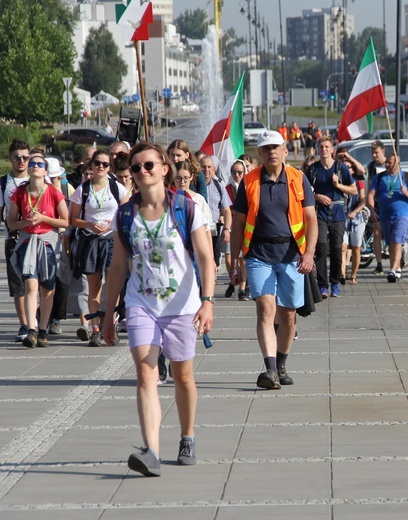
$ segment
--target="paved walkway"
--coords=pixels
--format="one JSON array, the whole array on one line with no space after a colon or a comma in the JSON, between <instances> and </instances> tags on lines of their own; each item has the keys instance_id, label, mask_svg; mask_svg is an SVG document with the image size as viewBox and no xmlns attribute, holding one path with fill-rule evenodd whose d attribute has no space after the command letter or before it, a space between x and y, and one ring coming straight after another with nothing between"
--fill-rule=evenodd
<instances>
[{"instance_id":1,"label":"paved walkway","mask_svg":"<svg viewBox=\"0 0 408 520\"><path fill-rule=\"evenodd\" d=\"M408 318L408 285L406 279L395 285L370 274L371 268L359 274L359 285L342 287L340 299L330 299L320 304L317 313L298 322L299 339L295 341L288 365L296 383L279 391L256 390L255 381L263 365L255 337L255 303L223 298L225 278L217 287L216 319L212 336L215 345L207 351L199 341L195 369L199 398L196 430L198 463L195 467L175 466L179 435L172 380L159 388L163 412L161 440L162 478L146 478L127 470L127 457L141 441L135 402L135 376L124 334L120 347L89 348L74 337L78 319L71 317L64 324L64 335L52 337L50 348L30 350L12 342L18 325L7 293L4 259L0 260L0 519L5 520L112 520L142 518L146 520L233 520L267 518L330 520L405 520L408 516Z\"/></svg>"}]
</instances>

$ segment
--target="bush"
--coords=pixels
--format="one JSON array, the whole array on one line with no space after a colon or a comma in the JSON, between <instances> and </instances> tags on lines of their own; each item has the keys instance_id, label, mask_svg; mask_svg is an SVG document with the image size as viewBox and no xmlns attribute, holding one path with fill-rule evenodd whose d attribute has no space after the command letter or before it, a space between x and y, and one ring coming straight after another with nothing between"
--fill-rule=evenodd
<instances>
[{"instance_id":1,"label":"bush","mask_svg":"<svg viewBox=\"0 0 408 520\"><path fill-rule=\"evenodd\" d=\"M0 144L7 144L7 150L8 152L8 147L15 137L16 138L28 142L32 147L34 140L32 134L26 129L20 126L8 125L0 125Z\"/></svg>"}]
</instances>

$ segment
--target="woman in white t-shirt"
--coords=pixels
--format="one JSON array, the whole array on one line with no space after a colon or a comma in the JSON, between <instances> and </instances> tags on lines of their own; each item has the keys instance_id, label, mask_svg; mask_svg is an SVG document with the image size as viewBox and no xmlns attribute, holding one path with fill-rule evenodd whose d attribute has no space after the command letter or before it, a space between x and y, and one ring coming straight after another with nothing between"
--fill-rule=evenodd
<instances>
[{"instance_id":1,"label":"woman in white t-shirt","mask_svg":"<svg viewBox=\"0 0 408 520\"><path fill-rule=\"evenodd\" d=\"M190 254L185 247L174 216L174 205L179 196L165 187L165 182L171 180L171 162L161 146L142 142L135 145L129 155L130 169L139 191L132 199L134 214L130 230L133 253L131 274L127 284L125 300L127 327L130 348L137 370L137 398L139 417L144 445L140 452L130 455L128 462L129 468L148 476L160 476L159 439L161 411L157 388L158 374L158 358L161 351L170 361L181 430L181 438L177 463L181 465L196 464L194 434L194 425L197 395L193 371L193 363L197 333L210 332L213 320L212 308L214 285L213 257L206 235L206 221L197 204L186 198L184 202L191 216L191 240L199 268L203 295L200 302L199 292L194 267ZM111 277L108 283L104 338L108 344L112 344L115 336L113 318L115 304L126 278L126 273L123 267L128 261L129 254L122 242L117 230L121 224L114 219L111 226L115 231L114 251L111 267Z\"/></svg>"},{"instance_id":2,"label":"woman in white t-shirt","mask_svg":"<svg viewBox=\"0 0 408 520\"><path fill-rule=\"evenodd\" d=\"M113 233L109 226L119 204L128 201L128 193L125 187L115 181L110 181L108 175L110 168L109 156L106 152L96 150L92 156L91 163L93 178L78 187L70 198L71 204L71 225L79 230L78 248L74 259L73 274L77 278L86 273L89 288L88 307L91 314L97 313L100 309L102 286L102 280L105 275L105 283L109 274L109 268L113 251ZM88 345L94 347L101 346L101 334L99 328L99 317L94 317L92 321L92 331ZM84 188L89 193L83 209L83 194Z\"/></svg>"}]
</instances>

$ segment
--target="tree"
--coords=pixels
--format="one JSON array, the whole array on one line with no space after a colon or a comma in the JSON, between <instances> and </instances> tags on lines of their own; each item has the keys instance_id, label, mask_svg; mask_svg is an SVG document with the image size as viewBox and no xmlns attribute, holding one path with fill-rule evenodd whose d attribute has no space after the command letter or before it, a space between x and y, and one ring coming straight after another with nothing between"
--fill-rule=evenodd
<instances>
[{"instance_id":1,"label":"tree","mask_svg":"<svg viewBox=\"0 0 408 520\"><path fill-rule=\"evenodd\" d=\"M90 91L93 96L101 90L103 90L119 97L121 96L122 79L127 73L128 68L120 53L119 49L114 40L112 33L108 30L106 22L97 28L92 28L86 41L82 60L79 65L80 74L81 78L80 83L81 88Z\"/></svg>"},{"instance_id":2,"label":"tree","mask_svg":"<svg viewBox=\"0 0 408 520\"><path fill-rule=\"evenodd\" d=\"M75 77L73 68L75 50L72 38L74 22L73 16L61 0L49 0L41 2L34 0L0 0L0 75L1 79L0 100L0 114L4 117L12 119L27 125L29 121L54 121L62 118L63 110L63 97L64 85L62 79L65 75Z\"/></svg>"},{"instance_id":3,"label":"tree","mask_svg":"<svg viewBox=\"0 0 408 520\"><path fill-rule=\"evenodd\" d=\"M208 20L206 11L202 9L198 8L194 10L185 10L183 14L182 12L176 20L175 18L175 24L177 28L177 32L181 35L193 39L203 39L207 32L208 24Z\"/></svg>"},{"instance_id":4,"label":"tree","mask_svg":"<svg viewBox=\"0 0 408 520\"><path fill-rule=\"evenodd\" d=\"M224 32L221 41L221 48L223 63L223 69L222 71L224 87L227 90L233 90L234 87L239 78L239 74L240 66L237 62L237 49L245 43L245 38L237 37L236 32L234 28L230 28Z\"/></svg>"}]
</instances>

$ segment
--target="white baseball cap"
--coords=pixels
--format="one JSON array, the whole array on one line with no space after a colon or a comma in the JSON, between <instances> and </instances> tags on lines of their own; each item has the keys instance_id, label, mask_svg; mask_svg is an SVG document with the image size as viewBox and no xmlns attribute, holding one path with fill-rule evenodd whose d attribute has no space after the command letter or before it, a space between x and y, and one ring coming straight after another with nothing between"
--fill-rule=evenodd
<instances>
[{"instance_id":1,"label":"white baseball cap","mask_svg":"<svg viewBox=\"0 0 408 520\"><path fill-rule=\"evenodd\" d=\"M270 130L266 130L259 135L258 140L257 146L258 148L269 145L276 145L278 146L284 144L284 140L282 136L279 132Z\"/></svg>"}]
</instances>

